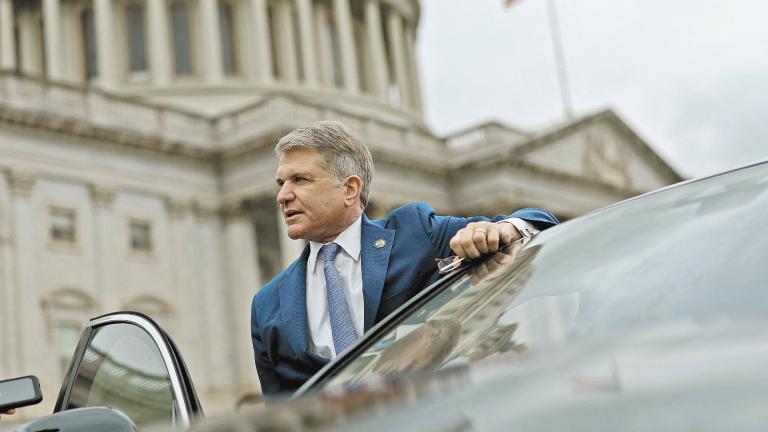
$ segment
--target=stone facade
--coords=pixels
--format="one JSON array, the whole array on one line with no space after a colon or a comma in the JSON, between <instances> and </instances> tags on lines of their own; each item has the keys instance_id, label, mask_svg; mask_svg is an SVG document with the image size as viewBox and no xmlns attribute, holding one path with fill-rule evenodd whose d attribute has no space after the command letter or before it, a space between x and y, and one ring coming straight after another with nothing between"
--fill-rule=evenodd
<instances>
[{"instance_id":1,"label":"stone facade","mask_svg":"<svg viewBox=\"0 0 768 432\"><path fill-rule=\"evenodd\" d=\"M342 120L371 147L377 170L369 214L375 217L412 200L426 200L441 212L459 214L496 213L524 206L546 207L566 219L681 179L613 111L602 111L534 134L491 122L445 137L434 136L424 124L415 40L420 8L415 0L0 0L0 367L0 378L36 373L42 381L46 403L22 411L17 420L49 413L82 324L90 317L124 308L146 312L167 329L182 350L208 413L231 410L238 396L258 389L249 336L249 302L260 286L297 256L303 245L288 238L275 204L273 145L283 133L314 120Z\"/></svg>"}]
</instances>

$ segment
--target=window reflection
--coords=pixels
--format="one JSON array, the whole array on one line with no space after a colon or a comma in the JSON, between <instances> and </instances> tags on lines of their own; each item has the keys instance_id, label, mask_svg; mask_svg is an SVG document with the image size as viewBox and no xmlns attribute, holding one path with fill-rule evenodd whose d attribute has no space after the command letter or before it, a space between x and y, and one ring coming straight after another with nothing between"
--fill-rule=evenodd
<instances>
[{"instance_id":1,"label":"window reflection","mask_svg":"<svg viewBox=\"0 0 768 432\"><path fill-rule=\"evenodd\" d=\"M129 324L112 324L97 329L88 346L79 366L71 394L66 409L93 406L109 406L119 409L131 418L137 426L155 422L172 423L176 413L176 405L169 375L158 348L148 334L139 327Z\"/></svg>"},{"instance_id":2,"label":"window reflection","mask_svg":"<svg viewBox=\"0 0 768 432\"><path fill-rule=\"evenodd\" d=\"M687 184L619 205L542 233L523 249L490 257L435 295L387 333L331 380L331 384L356 382L367 378L476 361L513 361L586 338L599 341L615 337L622 338L631 333L690 326L705 332L708 323L742 322L768 319L768 292L765 288L764 250L768 250L768 237L760 231L768 214L768 165Z\"/></svg>"},{"instance_id":3,"label":"window reflection","mask_svg":"<svg viewBox=\"0 0 768 432\"><path fill-rule=\"evenodd\" d=\"M335 378L334 382L354 383L363 378L432 369L447 363L463 359L476 361L497 350L525 351L525 345L516 342L513 337L518 325L514 323L501 323L500 319L509 305L520 293L533 271L531 263L538 253L539 247L532 247L521 251L522 242L517 242L474 268L422 307Z\"/></svg>"}]
</instances>

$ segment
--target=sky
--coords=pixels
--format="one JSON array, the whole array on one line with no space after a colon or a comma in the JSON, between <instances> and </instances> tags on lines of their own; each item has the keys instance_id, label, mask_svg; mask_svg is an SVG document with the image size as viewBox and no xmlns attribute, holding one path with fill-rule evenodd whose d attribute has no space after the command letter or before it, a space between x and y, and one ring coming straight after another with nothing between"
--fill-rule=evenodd
<instances>
[{"instance_id":1,"label":"sky","mask_svg":"<svg viewBox=\"0 0 768 432\"><path fill-rule=\"evenodd\" d=\"M687 177L706 175L768 157L768 0L556 0L574 112L578 116L611 107L678 172ZM506 9L502 0L421 0L422 12L418 40L418 50L427 124L440 136L489 120L496 120L531 132L564 120L545 0L523 0Z\"/></svg>"}]
</instances>

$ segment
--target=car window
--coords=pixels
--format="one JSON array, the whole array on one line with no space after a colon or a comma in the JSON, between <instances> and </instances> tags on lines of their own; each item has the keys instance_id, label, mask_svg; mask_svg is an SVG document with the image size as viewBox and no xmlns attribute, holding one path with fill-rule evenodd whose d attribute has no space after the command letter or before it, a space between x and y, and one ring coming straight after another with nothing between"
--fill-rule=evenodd
<instances>
[{"instance_id":1,"label":"car window","mask_svg":"<svg viewBox=\"0 0 768 432\"><path fill-rule=\"evenodd\" d=\"M367 378L432 369L505 355L505 359L526 359L543 350L555 348L573 340L668 323L691 327L706 320L745 320L768 317L768 271L763 256L768 247L768 163L670 189L618 205L542 233L524 248L518 244L494 255L464 273L423 304L417 305L406 318L394 322L343 368L336 371L329 384L352 384Z\"/></svg>"},{"instance_id":2,"label":"car window","mask_svg":"<svg viewBox=\"0 0 768 432\"><path fill-rule=\"evenodd\" d=\"M86 348L76 374L68 402L64 409L94 406L107 406L119 409L129 416L137 426L158 422L173 424L178 416L178 409L169 374L157 345L146 331L136 325L125 323L115 323L96 328Z\"/></svg>"}]
</instances>

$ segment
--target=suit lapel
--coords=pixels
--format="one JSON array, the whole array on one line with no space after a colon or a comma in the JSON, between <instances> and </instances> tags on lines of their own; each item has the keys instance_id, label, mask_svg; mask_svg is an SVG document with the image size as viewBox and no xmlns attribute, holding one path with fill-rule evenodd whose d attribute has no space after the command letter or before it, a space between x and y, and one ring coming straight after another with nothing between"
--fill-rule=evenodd
<instances>
[{"instance_id":1,"label":"suit lapel","mask_svg":"<svg viewBox=\"0 0 768 432\"><path fill-rule=\"evenodd\" d=\"M288 342L293 351L298 354L306 352L308 348L308 324L306 298L306 283L307 261L309 254L309 244L304 249L293 271L289 273L279 286L280 305L283 325Z\"/></svg>"},{"instance_id":2,"label":"suit lapel","mask_svg":"<svg viewBox=\"0 0 768 432\"><path fill-rule=\"evenodd\" d=\"M368 331L373 325L379 306L381 298L390 255L395 235L395 230L382 228L370 222L367 217L363 215L361 239L361 250L364 303L364 330ZM382 239L385 243L381 247Z\"/></svg>"}]
</instances>

